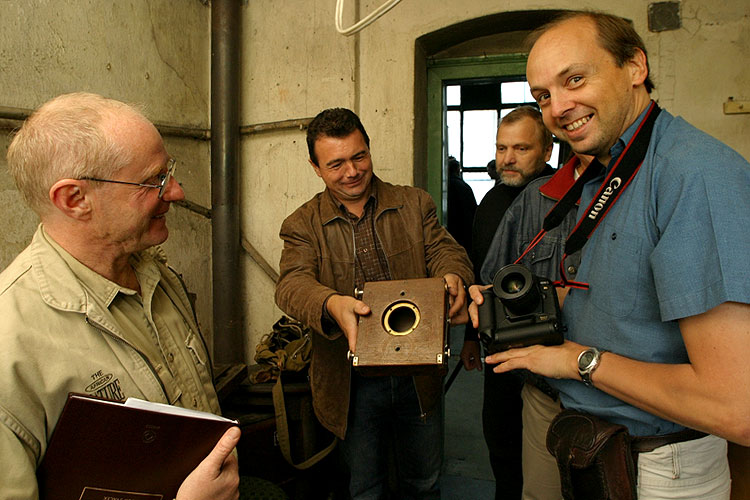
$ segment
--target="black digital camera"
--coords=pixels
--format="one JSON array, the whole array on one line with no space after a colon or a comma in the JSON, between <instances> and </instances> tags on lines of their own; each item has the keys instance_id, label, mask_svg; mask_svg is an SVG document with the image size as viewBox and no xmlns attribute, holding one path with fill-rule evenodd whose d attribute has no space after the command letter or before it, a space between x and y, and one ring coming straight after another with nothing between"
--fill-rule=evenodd
<instances>
[{"instance_id":1,"label":"black digital camera","mask_svg":"<svg viewBox=\"0 0 750 500\"><path fill-rule=\"evenodd\" d=\"M557 294L550 280L533 275L527 267L519 264L512 264L503 267L494 275L493 288L482 291L484 302L478 307L479 331L480 339L488 353L493 353L513 348L538 344L547 345L557 345L563 342L563 330Z\"/></svg>"}]
</instances>

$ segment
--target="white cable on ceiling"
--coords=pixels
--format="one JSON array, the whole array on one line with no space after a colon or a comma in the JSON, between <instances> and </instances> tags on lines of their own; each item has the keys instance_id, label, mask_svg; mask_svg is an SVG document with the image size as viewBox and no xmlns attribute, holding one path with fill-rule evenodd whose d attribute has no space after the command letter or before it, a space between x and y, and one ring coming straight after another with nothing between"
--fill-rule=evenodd
<instances>
[{"instance_id":1,"label":"white cable on ceiling","mask_svg":"<svg viewBox=\"0 0 750 500\"><path fill-rule=\"evenodd\" d=\"M335 18L335 23L337 31L341 34L348 36L357 33L372 23L391 9L402 0L389 0L387 1L367 16L348 28L344 29L343 26L343 8L344 0L337 0Z\"/></svg>"}]
</instances>

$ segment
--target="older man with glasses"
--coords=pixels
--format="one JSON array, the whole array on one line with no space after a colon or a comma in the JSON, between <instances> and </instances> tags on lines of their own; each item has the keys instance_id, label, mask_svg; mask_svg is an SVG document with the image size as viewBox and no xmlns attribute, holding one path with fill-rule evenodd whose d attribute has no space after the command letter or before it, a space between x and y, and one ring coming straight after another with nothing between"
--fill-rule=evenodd
<instances>
[{"instance_id":1,"label":"older man with glasses","mask_svg":"<svg viewBox=\"0 0 750 500\"><path fill-rule=\"evenodd\" d=\"M0 436L0 456L8 466L0 468L0 498L35 499L39 496L36 471L70 391L120 401L132 397L215 413L221 412L213 385L209 356L183 285L177 273L167 266L165 254L157 247L169 237L165 217L172 202L184 199L182 187L172 180L176 161L168 155L156 128L136 108L91 93L64 94L46 103L23 124L8 149L8 168L25 200L42 220L29 246L0 275ZM227 431L204 461L184 480L176 499L236 499L238 479L236 456L232 453L240 434L236 427Z\"/></svg>"}]
</instances>

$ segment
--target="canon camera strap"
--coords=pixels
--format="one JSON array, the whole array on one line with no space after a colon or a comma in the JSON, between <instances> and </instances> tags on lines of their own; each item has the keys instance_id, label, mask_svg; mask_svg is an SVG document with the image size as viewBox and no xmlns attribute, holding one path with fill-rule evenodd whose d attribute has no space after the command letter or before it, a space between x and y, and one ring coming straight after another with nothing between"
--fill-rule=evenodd
<instances>
[{"instance_id":1,"label":"canon camera strap","mask_svg":"<svg viewBox=\"0 0 750 500\"><path fill-rule=\"evenodd\" d=\"M648 112L634 135L617 160L611 171L592 200L581 219L566 240L565 249L565 255L571 255L581 249L611 207L630 183L642 164L648 148L655 121L661 110L652 100Z\"/></svg>"},{"instance_id":2,"label":"canon camera strap","mask_svg":"<svg viewBox=\"0 0 750 500\"><path fill-rule=\"evenodd\" d=\"M646 115L633 136L626 146L581 218L566 240L564 253L560 266L562 284L582 288L588 288L587 284L566 280L564 262L566 258L581 249L611 207L630 183L642 164L648 148L655 121L661 110L652 100ZM575 207L581 195L584 185L601 173L604 167L597 159L593 159L578 179L547 214L543 222L543 228L516 263L519 262L528 251L541 240L545 233L561 224L568 212Z\"/></svg>"}]
</instances>

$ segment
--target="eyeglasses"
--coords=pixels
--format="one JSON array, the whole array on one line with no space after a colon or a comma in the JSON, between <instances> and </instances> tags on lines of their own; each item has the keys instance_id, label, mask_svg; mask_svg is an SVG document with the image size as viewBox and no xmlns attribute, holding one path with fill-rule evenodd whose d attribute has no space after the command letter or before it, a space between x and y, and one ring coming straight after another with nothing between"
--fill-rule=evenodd
<instances>
[{"instance_id":1,"label":"eyeglasses","mask_svg":"<svg viewBox=\"0 0 750 500\"><path fill-rule=\"evenodd\" d=\"M83 177L79 180L84 180L131 185L149 188L159 188L158 197L162 198L170 181L173 177L176 166L176 160L171 157L167 165L167 169L166 173L158 174L159 184L153 184L139 183L124 181L87 177Z\"/></svg>"}]
</instances>

